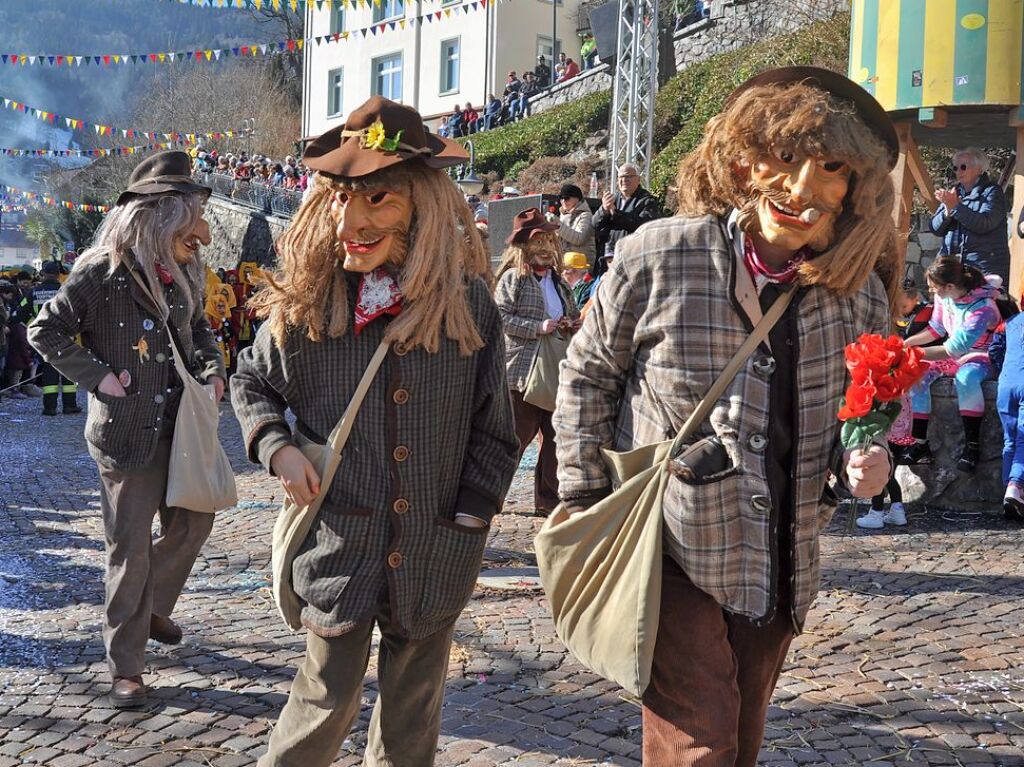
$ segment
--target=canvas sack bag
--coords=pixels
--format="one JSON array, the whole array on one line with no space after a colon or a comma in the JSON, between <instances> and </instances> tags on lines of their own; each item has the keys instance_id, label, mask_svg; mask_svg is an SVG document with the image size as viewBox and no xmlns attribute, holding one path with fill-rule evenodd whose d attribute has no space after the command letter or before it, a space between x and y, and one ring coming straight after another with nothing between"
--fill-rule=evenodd
<instances>
[{"instance_id":1,"label":"canvas sack bag","mask_svg":"<svg viewBox=\"0 0 1024 767\"><path fill-rule=\"evenodd\" d=\"M635 696L641 696L649 684L660 611L662 568L662 500L669 477L668 465L711 412L720 396L788 306L796 290L791 289L778 298L729 362L673 440L647 445L627 452L601 451L615 489L611 494L584 511L570 516L562 503L546 519L534 542L542 584L549 603L558 635L574 657L597 674L616 683Z\"/></svg>"},{"instance_id":2,"label":"canvas sack bag","mask_svg":"<svg viewBox=\"0 0 1024 767\"><path fill-rule=\"evenodd\" d=\"M555 408L560 362L565 359L571 338L568 335L564 336L558 331L538 337L538 346L528 374L523 392L524 401L546 411L553 412Z\"/></svg>"},{"instance_id":3,"label":"canvas sack bag","mask_svg":"<svg viewBox=\"0 0 1024 767\"><path fill-rule=\"evenodd\" d=\"M292 587L292 563L314 523L341 461L343 451L364 398L389 349L390 343L382 340L366 369L359 384L341 418L332 431L325 445L316 444L298 435L299 447L313 465L320 479L320 492L309 504L301 507L286 497L274 527L272 537L272 593L283 620L288 627L297 631L302 627L301 618L303 602Z\"/></svg>"},{"instance_id":4,"label":"canvas sack bag","mask_svg":"<svg viewBox=\"0 0 1024 767\"><path fill-rule=\"evenodd\" d=\"M219 405L215 400L213 386L199 383L188 368L165 316L163 320L167 327L175 367L183 388L175 423L168 469L165 503L168 508L181 508L198 512L211 513L234 506L238 501L233 469L218 437ZM150 300L156 307L154 296L139 273L133 269L132 274Z\"/></svg>"}]
</instances>

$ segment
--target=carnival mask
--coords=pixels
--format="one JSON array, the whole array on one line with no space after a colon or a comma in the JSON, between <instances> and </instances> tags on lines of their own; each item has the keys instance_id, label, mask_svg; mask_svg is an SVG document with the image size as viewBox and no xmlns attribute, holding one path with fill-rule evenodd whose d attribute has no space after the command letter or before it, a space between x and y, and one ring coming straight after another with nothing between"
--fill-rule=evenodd
<instances>
[{"instance_id":1,"label":"carnival mask","mask_svg":"<svg viewBox=\"0 0 1024 767\"><path fill-rule=\"evenodd\" d=\"M846 162L825 157L807 157L794 149L776 147L757 158L750 170L751 191L759 197L757 204L757 217L760 237L768 245L783 252L794 253L807 245L821 252L830 246L834 237L835 223L842 210L843 202L849 188L850 168Z\"/></svg>"},{"instance_id":2,"label":"carnival mask","mask_svg":"<svg viewBox=\"0 0 1024 767\"><path fill-rule=\"evenodd\" d=\"M179 264L187 264L195 261L200 245L206 246L212 243L209 226L202 214L191 231L176 236L173 243L175 262Z\"/></svg>"},{"instance_id":3,"label":"carnival mask","mask_svg":"<svg viewBox=\"0 0 1024 767\"><path fill-rule=\"evenodd\" d=\"M411 196L395 190L380 188L361 191L338 189L332 196L331 215L336 225L337 238L344 253L343 268L349 271L368 273L388 262L401 264L406 254L408 232L411 225L413 206Z\"/></svg>"},{"instance_id":4,"label":"carnival mask","mask_svg":"<svg viewBox=\"0 0 1024 767\"><path fill-rule=\"evenodd\" d=\"M531 237L524 246L527 262L533 269L549 269L554 267L559 260L560 256L559 242L555 233L551 232L542 232Z\"/></svg>"}]
</instances>

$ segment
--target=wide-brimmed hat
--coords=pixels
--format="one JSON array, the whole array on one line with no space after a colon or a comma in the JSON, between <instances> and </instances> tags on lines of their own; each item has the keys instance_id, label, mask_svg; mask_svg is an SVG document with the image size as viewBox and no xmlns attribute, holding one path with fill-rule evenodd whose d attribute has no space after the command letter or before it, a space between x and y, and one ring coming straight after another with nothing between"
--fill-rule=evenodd
<instances>
[{"instance_id":1,"label":"wide-brimmed hat","mask_svg":"<svg viewBox=\"0 0 1024 767\"><path fill-rule=\"evenodd\" d=\"M198 193L208 196L213 192L211 188L197 183L191 179L191 158L186 152L178 150L166 150L151 155L138 164L131 174L128 186L119 196L115 205L120 205L139 197L173 192L185 194Z\"/></svg>"},{"instance_id":2,"label":"wide-brimmed hat","mask_svg":"<svg viewBox=\"0 0 1024 767\"><path fill-rule=\"evenodd\" d=\"M538 208L533 207L520 212L514 217L512 234L506 239L506 244L523 244L536 235L545 232L557 231L561 225L557 222L548 222Z\"/></svg>"},{"instance_id":3,"label":"wide-brimmed hat","mask_svg":"<svg viewBox=\"0 0 1024 767\"><path fill-rule=\"evenodd\" d=\"M846 77L834 71L813 67L785 67L762 72L748 79L733 91L728 98L726 104L732 103L741 93L758 86L803 83L819 88L836 97L851 103L864 123L885 143L889 150L889 168L894 168L899 152L899 140L893 123L887 112L875 98L863 88Z\"/></svg>"},{"instance_id":4,"label":"wide-brimmed hat","mask_svg":"<svg viewBox=\"0 0 1024 767\"><path fill-rule=\"evenodd\" d=\"M349 115L345 125L333 128L315 139L308 145L303 156L304 165L309 169L340 177L359 178L405 161L420 159L429 167L439 169L465 163L469 158L468 153L456 142L436 136L426 129L419 113L414 109L375 95Z\"/></svg>"},{"instance_id":5,"label":"wide-brimmed hat","mask_svg":"<svg viewBox=\"0 0 1024 767\"><path fill-rule=\"evenodd\" d=\"M563 267L569 269L590 269L591 265L588 260L585 254L579 252L569 251L564 254L563 259Z\"/></svg>"}]
</instances>

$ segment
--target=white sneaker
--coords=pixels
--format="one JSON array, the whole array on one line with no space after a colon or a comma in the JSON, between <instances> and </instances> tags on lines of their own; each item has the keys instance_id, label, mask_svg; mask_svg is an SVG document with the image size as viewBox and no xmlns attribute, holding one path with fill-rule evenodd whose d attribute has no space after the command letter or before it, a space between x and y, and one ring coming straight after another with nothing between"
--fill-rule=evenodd
<instances>
[{"instance_id":1,"label":"white sneaker","mask_svg":"<svg viewBox=\"0 0 1024 767\"><path fill-rule=\"evenodd\" d=\"M884 523L897 526L905 526L907 522L904 506L902 503L895 502L891 504L889 511L884 516Z\"/></svg>"},{"instance_id":2,"label":"white sneaker","mask_svg":"<svg viewBox=\"0 0 1024 767\"><path fill-rule=\"evenodd\" d=\"M872 509L866 514L856 520L856 525L861 528L866 529L882 529L884 526L884 512L880 510Z\"/></svg>"}]
</instances>

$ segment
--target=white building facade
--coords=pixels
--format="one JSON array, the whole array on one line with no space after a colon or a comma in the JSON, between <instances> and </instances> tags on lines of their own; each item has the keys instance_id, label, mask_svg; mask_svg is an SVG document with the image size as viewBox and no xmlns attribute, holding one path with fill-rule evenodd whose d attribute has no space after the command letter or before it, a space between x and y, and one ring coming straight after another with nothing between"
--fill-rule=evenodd
<instances>
[{"instance_id":1,"label":"white building facade","mask_svg":"<svg viewBox=\"0 0 1024 767\"><path fill-rule=\"evenodd\" d=\"M552 31L554 27L558 48L579 63L580 40L576 27L577 0L560 0L553 10L552 0L489 0L486 4L469 0L380 0L379 4L361 4L359 8L307 4L302 136L313 137L345 121L346 115L375 94L415 107L432 126L439 118L468 103L481 110L490 92L500 97L509 71L519 74L533 69L541 53L551 65ZM317 44L308 38L348 34L341 40Z\"/></svg>"}]
</instances>

